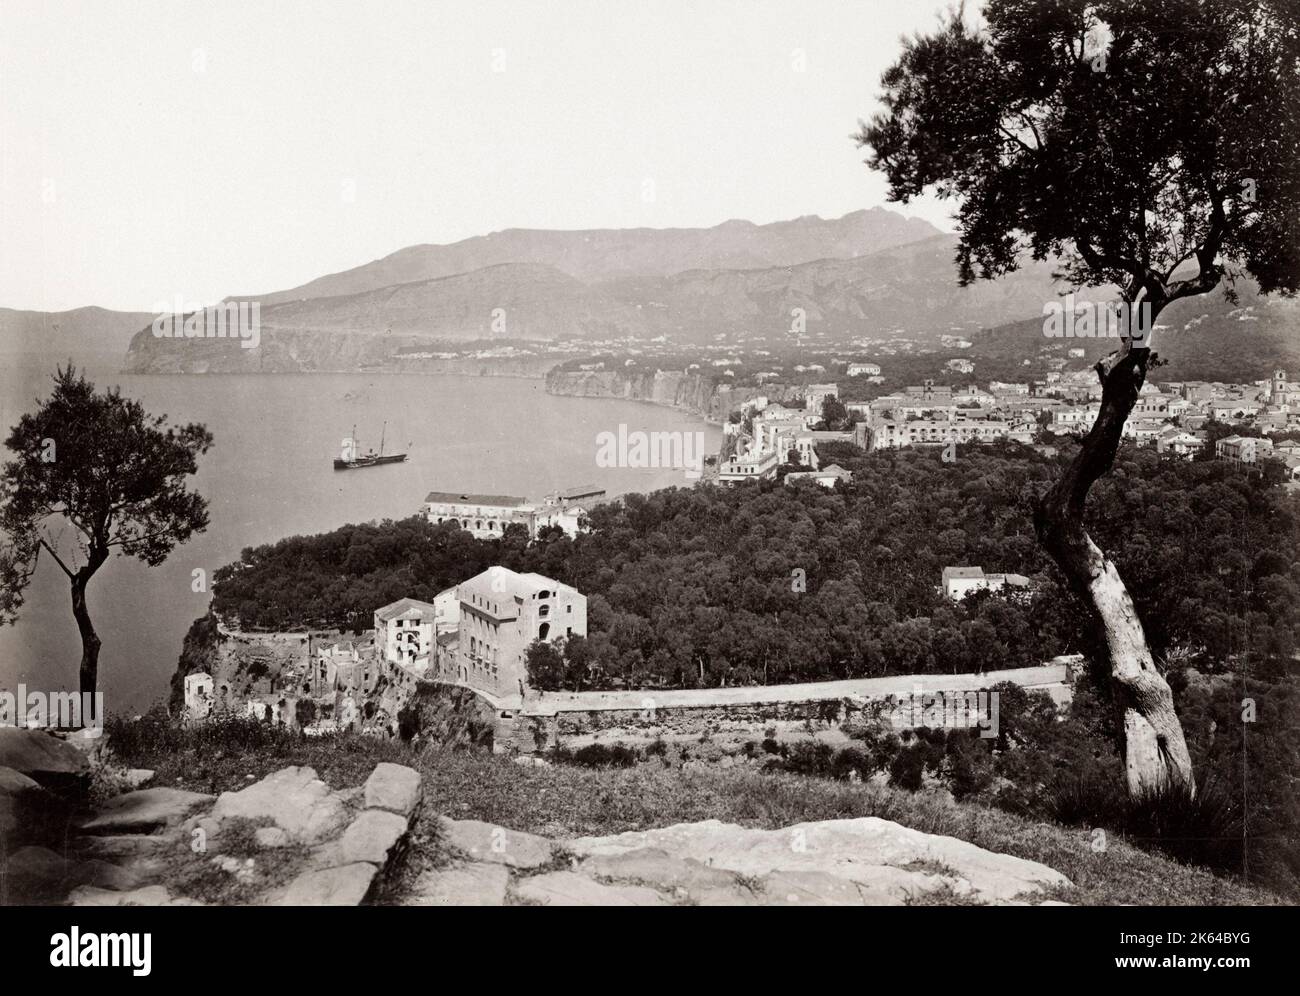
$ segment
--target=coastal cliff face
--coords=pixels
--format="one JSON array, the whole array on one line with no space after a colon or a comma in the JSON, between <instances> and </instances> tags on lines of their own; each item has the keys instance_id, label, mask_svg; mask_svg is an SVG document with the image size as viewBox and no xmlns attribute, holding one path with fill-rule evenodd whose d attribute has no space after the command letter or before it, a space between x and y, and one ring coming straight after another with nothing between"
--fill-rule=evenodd
<instances>
[{"instance_id":1,"label":"coastal cliff face","mask_svg":"<svg viewBox=\"0 0 1300 996\"><path fill-rule=\"evenodd\" d=\"M733 388L724 384L714 384L705 376L672 371L623 373L619 371L566 371L556 368L546 375L546 392L554 395L644 401L684 410L714 422L724 422L728 413L753 397L766 396L769 400L786 401L799 396L797 388L773 385L763 388Z\"/></svg>"},{"instance_id":2,"label":"coastal cliff face","mask_svg":"<svg viewBox=\"0 0 1300 996\"><path fill-rule=\"evenodd\" d=\"M123 372L157 374L247 373L345 373L370 371L541 378L556 360L544 355L511 357L438 359L399 356L401 349L437 351L455 349L455 344L394 335L278 328L262 326L258 348L243 348L239 339L183 339L155 337L149 327L135 334L126 356Z\"/></svg>"}]
</instances>

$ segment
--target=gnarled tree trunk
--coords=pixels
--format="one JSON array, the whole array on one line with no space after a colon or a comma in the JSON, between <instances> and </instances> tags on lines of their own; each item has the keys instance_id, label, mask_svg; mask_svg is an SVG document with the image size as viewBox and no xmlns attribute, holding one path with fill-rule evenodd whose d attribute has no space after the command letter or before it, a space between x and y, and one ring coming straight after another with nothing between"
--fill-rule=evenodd
<instances>
[{"instance_id":1,"label":"gnarled tree trunk","mask_svg":"<svg viewBox=\"0 0 1300 996\"><path fill-rule=\"evenodd\" d=\"M1174 709L1171 688L1156 668L1133 602L1112 560L1101 551L1083 526L1084 505L1091 485L1110 469L1122 437L1123 425L1135 404L1146 374L1150 348L1133 348L1126 338L1120 351L1096 365L1103 392L1099 415L1076 457L1061 479L1041 498L1034 512L1035 529L1040 542L1063 572L1073 590L1086 602L1103 628L1108 651L1113 695L1120 714L1127 785L1130 797L1136 799L1175 788L1195 792L1194 777L1184 735ZM1153 306L1151 322L1159 309Z\"/></svg>"},{"instance_id":2,"label":"gnarled tree trunk","mask_svg":"<svg viewBox=\"0 0 1300 996\"><path fill-rule=\"evenodd\" d=\"M88 583L95 573L108 560L108 548L106 542L96 541L89 547L87 563L77 571L71 571L59 561L70 580L72 607L82 644L82 653L79 670L79 690L83 695L96 693L98 660L101 642L92 624L86 601L86 591Z\"/></svg>"},{"instance_id":3,"label":"gnarled tree trunk","mask_svg":"<svg viewBox=\"0 0 1300 996\"><path fill-rule=\"evenodd\" d=\"M82 572L78 572L71 581L72 609L81 639L82 649L79 671L79 686L81 694L96 692L98 659L101 642L93 627L86 604L86 588L89 577L83 577Z\"/></svg>"}]
</instances>

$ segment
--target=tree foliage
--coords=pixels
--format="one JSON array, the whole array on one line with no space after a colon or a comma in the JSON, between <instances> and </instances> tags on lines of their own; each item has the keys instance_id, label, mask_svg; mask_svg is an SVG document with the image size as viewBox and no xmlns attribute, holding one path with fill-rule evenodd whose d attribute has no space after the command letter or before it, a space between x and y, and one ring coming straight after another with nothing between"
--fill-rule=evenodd
<instances>
[{"instance_id":1,"label":"tree foliage","mask_svg":"<svg viewBox=\"0 0 1300 996\"><path fill-rule=\"evenodd\" d=\"M590 531L574 539L553 534L530 544L522 534L480 542L456 527L417 520L350 526L315 537L297 537L245 552L240 562L217 571L213 608L245 626L369 625L374 609L404 596L425 599L496 564L553 577L588 595L589 636L566 645L551 687L576 688L582 680L615 687L772 683L919 672L965 672L1032 665L1066 651L1101 656L1096 634L1082 617L1027 522L1026 495L1072 457L1076 442L1065 439L1053 460L1019 445L959 448L956 463L943 463L936 452L879 452L868 455L847 444L823 445L818 455L852 470L855 478L831 491L812 484L676 489L631 496L590 510ZM1138 607L1158 660L1177 655L1209 669L1282 660L1300 645L1300 526L1295 500L1276 485L1221 463L1169 460L1148 449L1124 450L1114 475L1097 486L1097 511L1088 522L1134 584ZM978 593L955 605L938 591L943 567L967 565L1031 576L1035 591L1023 600Z\"/></svg>"},{"instance_id":2,"label":"tree foliage","mask_svg":"<svg viewBox=\"0 0 1300 996\"><path fill-rule=\"evenodd\" d=\"M151 567L162 563L176 545L207 526L207 500L187 487L187 478L197 471L197 458L212 446L212 436L203 425L168 426L166 417L149 415L140 403L122 396L116 387L101 393L70 365L54 376L54 391L31 413L23 415L5 442L16 458L5 464L0 479L0 527L6 536L0 552L0 622L13 622L42 551L48 554L70 580L74 614L82 637L81 691L94 691L99 643L85 605L85 585L111 555L133 556ZM64 542L57 526L71 526L70 542Z\"/></svg>"}]
</instances>

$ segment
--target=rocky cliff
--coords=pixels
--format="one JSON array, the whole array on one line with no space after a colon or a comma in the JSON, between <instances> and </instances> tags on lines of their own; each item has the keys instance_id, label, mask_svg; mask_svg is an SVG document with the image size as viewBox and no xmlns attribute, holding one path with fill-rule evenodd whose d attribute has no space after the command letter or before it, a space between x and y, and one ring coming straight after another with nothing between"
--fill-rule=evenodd
<instances>
[{"instance_id":1,"label":"rocky cliff","mask_svg":"<svg viewBox=\"0 0 1300 996\"><path fill-rule=\"evenodd\" d=\"M263 327L257 349L243 349L237 339L180 339L156 338L149 327L135 334L124 363L124 373L176 374L187 373L342 373L371 371L541 378L555 362L553 357L533 355L516 357L474 358L419 358L408 355L413 350L448 351L446 341L370 333Z\"/></svg>"},{"instance_id":2,"label":"rocky cliff","mask_svg":"<svg viewBox=\"0 0 1300 996\"><path fill-rule=\"evenodd\" d=\"M567 371L555 368L546 375L546 393L564 396L611 398L649 402L683 410L717 423L725 421L728 413L752 398L761 396L780 401L791 400L799 396L799 388L776 385L769 385L761 389L748 387L734 388L724 384L715 384L705 376L674 371L665 371L624 373L619 371Z\"/></svg>"}]
</instances>

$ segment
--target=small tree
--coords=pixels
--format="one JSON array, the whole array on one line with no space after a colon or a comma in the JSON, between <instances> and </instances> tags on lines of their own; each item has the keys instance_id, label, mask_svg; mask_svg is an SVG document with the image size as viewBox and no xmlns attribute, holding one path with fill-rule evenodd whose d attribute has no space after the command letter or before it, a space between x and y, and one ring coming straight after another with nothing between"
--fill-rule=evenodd
<instances>
[{"instance_id":1,"label":"small tree","mask_svg":"<svg viewBox=\"0 0 1300 996\"><path fill-rule=\"evenodd\" d=\"M1292 294L1300 284L1300 19L1292 0L987 0L981 26L968 26L963 8L947 16L936 33L907 40L900 60L883 75L885 111L856 137L873 151L868 164L888 176L891 200L904 202L928 189L959 202L957 268L962 285L1015 271L1024 254L1061 261L1060 274L1076 286L1114 286L1124 304L1146 308L1147 325L1175 300L1207 293L1247 273L1264 293ZM1156 668L1133 602L1112 560L1094 543L1082 521L1089 489L1112 466L1124 425L1155 358L1149 337L1129 327L1117 350L1095 366L1102 390L1100 413L1063 477L1038 500L1034 516L1038 539L1102 626L1108 650L1113 697L1121 716L1128 792L1139 797L1175 786L1195 791L1190 759L1168 684Z\"/></svg>"},{"instance_id":2,"label":"small tree","mask_svg":"<svg viewBox=\"0 0 1300 996\"><path fill-rule=\"evenodd\" d=\"M828 395L823 398L821 409L821 417L824 425L827 430L841 429L848 420L848 411L845 405L832 395Z\"/></svg>"},{"instance_id":3,"label":"small tree","mask_svg":"<svg viewBox=\"0 0 1300 996\"><path fill-rule=\"evenodd\" d=\"M100 640L93 627L86 602L87 583L112 554L134 556L150 566L160 565L176 545L207 526L207 500L186 488L184 479L197 471L197 457L212 445L212 436L202 424L168 427L165 416L149 416L138 402L122 397L116 388L100 393L70 365L54 375L54 391L33 413L23 415L5 442L17 458L5 464L0 479L0 528L6 533L0 548L0 623L13 623L42 551L47 552L69 580L73 613L83 645L78 679L82 693L95 692ZM63 545L49 527L59 518L72 527L72 543Z\"/></svg>"},{"instance_id":4,"label":"small tree","mask_svg":"<svg viewBox=\"0 0 1300 996\"><path fill-rule=\"evenodd\" d=\"M540 691L558 691L562 689L565 677L565 664L562 652L552 643L536 640L527 648L526 663L527 678L529 686Z\"/></svg>"}]
</instances>

